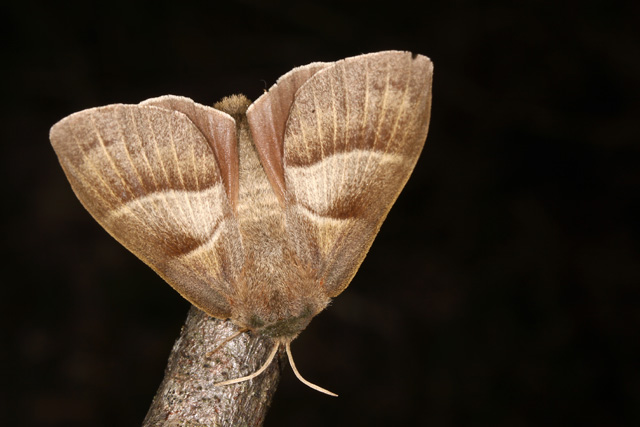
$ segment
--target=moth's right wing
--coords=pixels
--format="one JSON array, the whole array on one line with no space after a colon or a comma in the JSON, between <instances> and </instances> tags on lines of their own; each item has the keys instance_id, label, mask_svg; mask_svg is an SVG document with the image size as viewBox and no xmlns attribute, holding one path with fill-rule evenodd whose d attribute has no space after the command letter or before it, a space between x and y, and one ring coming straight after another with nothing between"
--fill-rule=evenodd
<instances>
[{"instance_id":1,"label":"moth's right wing","mask_svg":"<svg viewBox=\"0 0 640 427\"><path fill-rule=\"evenodd\" d=\"M286 196L285 180L283 159L285 126L289 115L291 105L299 88L317 72L331 65L331 63L316 62L303 66L297 67L280 77L275 85L274 85L251 105L246 112L254 143L265 172L280 202L284 205Z\"/></svg>"},{"instance_id":2,"label":"moth's right wing","mask_svg":"<svg viewBox=\"0 0 640 427\"><path fill-rule=\"evenodd\" d=\"M221 171L233 175L229 168L221 167L215 154L216 145L235 146L235 121L228 114L195 103L187 98L162 97L137 105L113 105L85 110L68 116L52 127L50 137L53 147L77 197L94 218L117 240L153 269L190 302L214 317L227 318L231 315L230 300L235 292L234 285L239 277L243 259L241 238L230 200L234 177L225 177ZM201 123L210 123L219 130L216 141L204 136Z\"/></svg>"},{"instance_id":3,"label":"moth's right wing","mask_svg":"<svg viewBox=\"0 0 640 427\"><path fill-rule=\"evenodd\" d=\"M389 210L407 181L417 161L424 144L429 123L431 99L432 63L428 58L408 52L388 51L357 56L336 62L314 74L297 91L290 108L285 130L283 159L287 206L287 225L299 256L306 265L313 267L328 297L334 297L346 288L363 260Z\"/></svg>"}]
</instances>

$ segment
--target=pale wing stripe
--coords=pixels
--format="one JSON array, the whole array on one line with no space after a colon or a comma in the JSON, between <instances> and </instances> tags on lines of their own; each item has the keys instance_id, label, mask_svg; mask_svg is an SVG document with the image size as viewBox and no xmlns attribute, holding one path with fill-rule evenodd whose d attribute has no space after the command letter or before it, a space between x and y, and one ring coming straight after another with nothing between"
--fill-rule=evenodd
<instances>
[{"instance_id":1,"label":"pale wing stripe","mask_svg":"<svg viewBox=\"0 0 640 427\"><path fill-rule=\"evenodd\" d=\"M369 169L370 163L372 157L371 154L379 149L378 144L378 139L380 134L380 130L385 121L386 116L389 112L388 102L390 85L391 74L388 63L387 64L385 87L381 105L379 109L380 113L375 128L374 140L366 162L364 175L366 176ZM383 146L381 151L386 154L388 152L391 141L392 143L392 138L390 137ZM379 169L380 163L373 165L374 170ZM372 174L376 174L375 170Z\"/></svg>"},{"instance_id":2,"label":"pale wing stripe","mask_svg":"<svg viewBox=\"0 0 640 427\"><path fill-rule=\"evenodd\" d=\"M353 219L359 219L359 217L353 217L339 218L333 217L329 215L324 215L320 213L315 212L312 208L303 204L298 204L300 210L309 218L315 220L319 225L324 221L328 221L334 224L349 223L353 221Z\"/></svg>"},{"instance_id":3,"label":"pale wing stripe","mask_svg":"<svg viewBox=\"0 0 640 427\"><path fill-rule=\"evenodd\" d=\"M201 191L206 187L201 187L200 176L201 171L205 175L207 171L203 171L202 168L207 166L202 162L198 162L196 155L195 145L191 144L192 161L198 197L199 204L204 207L206 214L206 221L211 224L218 224L215 232L218 236L222 231L222 223L224 215L223 208L223 198L221 193L216 196L211 195L207 195L203 198L204 191ZM217 256L214 256L214 252L210 251L203 252L209 265L214 265L219 267L220 262ZM214 242L212 235L205 244ZM218 209L214 216L214 208ZM218 167L215 165L210 165L210 167Z\"/></svg>"},{"instance_id":4,"label":"pale wing stripe","mask_svg":"<svg viewBox=\"0 0 640 427\"><path fill-rule=\"evenodd\" d=\"M214 255L212 258L211 254L217 252L216 244L223 231L222 220L213 231L213 233L205 240L201 244L189 251L179 255L176 259L182 260L198 257L206 259L205 263L210 270L211 271L221 271L221 265L218 258ZM220 279L219 284L225 283Z\"/></svg>"},{"instance_id":5,"label":"pale wing stripe","mask_svg":"<svg viewBox=\"0 0 640 427\"><path fill-rule=\"evenodd\" d=\"M184 254L185 256L189 254L199 257L213 270L219 270L220 263L217 257L213 256L213 251L204 249L213 246L221 234L223 219L222 206L223 194L202 191L199 176L201 170L196 159L194 141L190 138L187 142L193 142L189 146L192 161L194 178L196 182L196 189L195 194L197 201L197 210L194 206L194 201L192 197L186 197L187 205L190 212L191 225L190 229L197 233L194 237L201 243ZM184 178L184 174L178 154L175 133L175 128L171 125L170 132L172 149L178 175L183 189L187 193L193 193L187 189ZM179 203L180 209L185 220L189 218L183 208L184 203ZM219 190L222 185L218 183L211 187L212 190ZM214 207L211 203L212 200L218 203ZM218 208L214 218L214 208ZM192 137L192 131L188 135Z\"/></svg>"},{"instance_id":6,"label":"pale wing stripe","mask_svg":"<svg viewBox=\"0 0 640 427\"><path fill-rule=\"evenodd\" d=\"M208 223L215 223L211 206L209 206L209 199L203 202L202 190L200 182L200 170L196 159L195 144L191 144L189 147L191 156L191 162L193 169L193 173L196 185L196 190L199 206L205 207L206 214ZM211 251L204 252L208 265L214 266L218 265L217 257L212 257ZM203 245L209 243L203 241ZM214 232L219 234L218 229ZM220 203L223 201L219 200L217 201Z\"/></svg>"},{"instance_id":7,"label":"pale wing stripe","mask_svg":"<svg viewBox=\"0 0 640 427\"><path fill-rule=\"evenodd\" d=\"M155 192L159 187L157 179L153 168L148 158L145 146L142 140L139 123L135 119L134 113L133 109L128 109L129 113L129 118L134 129L134 139L138 142L139 150L147 165L150 174L153 179L154 186L153 190L146 188L145 194L150 194ZM157 219L161 220L165 228L168 229L171 227L164 216L157 216ZM124 130L118 121L118 125L121 137L124 142L125 139ZM160 211L159 201L154 200L153 209ZM129 152L129 144L124 143L125 149Z\"/></svg>"},{"instance_id":8,"label":"pale wing stripe","mask_svg":"<svg viewBox=\"0 0 640 427\"><path fill-rule=\"evenodd\" d=\"M322 176L320 168L325 168L330 171L336 170L341 166L346 166L349 171L347 178L348 182L355 182L355 169L354 164L358 162L361 154L357 151L366 151L364 150L354 150L346 152L341 152L328 156L323 162L305 166L292 166L288 167L288 174L293 182L299 183L296 189L301 196L306 193L308 197L299 197L298 203L305 206L319 215L332 216L326 214L345 197L349 195L345 193L336 194L335 199L331 199L325 202L324 199L315 198L303 187L317 187L322 184L320 181ZM405 158L401 155L390 152L385 154L378 152L373 152L375 162L382 166L389 166L402 164ZM335 180L341 179L337 174L331 174L327 175ZM328 185L333 184L330 181Z\"/></svg>"},{"instance_id":9,"label":"pale wing stripe","mask_svg":"<svg viewBox=\"0 0 640 427\"><path fill-rule=\"evenodd\" d=\"M319 242L318 243L318 249L322 252L324 257L328 256L333 249L336 237L344 233L345 230L352 228L354 223L359 218L335 218L324 215L320 215L309 209L307 206L299 205L300 212L314 224L316 225L316 231ZM318 232L322 229L322 235Z\"/></svg>"},{"instance_id":10,"label":"pale wing stripe","mask_svg":"<svg viewBox=\"0 0 640 427\"><path fill-rule=\"evenodd\" d=\"M122 204L119 208L110 211L106 218L109 220L119 220L128 216L137 210L131 206L139 207L141 210L145 210L145 206L154 204L157 199L161 198L165 198L173 202L169 206L176 210L180 204L188 203L189 199L200 196L202 192L209 198L214 198L219 197L223 191L221 184L218 184L201 191L169 190L159 191L134 199ZM200 241L208 239L220 225L223 219L219 218L217 221L197 223L197 227L181 230L185 237ZM206 204L199 206L199 210L208 210L209 206ZM157 213L167 214L171 213L167 211L161 211Z\"/></svg>"},{"instance_id":11,"label":"pale wing stripe","mask_svg":"<svg viewBox=\"0 0 640 427\"><path fill-rule=\"evenodd\" d=\"M304 143L306 155L307 157L307 163L311 162L312 155L312 151L308 136L305 130L307 130L305 121L302 118L299 112L300 122L302 125L300 127L302 131L302 139ZM315 96L312 98L315 99ZM314 104L314 108L316 107Z\"/></svg>"},{"instance_id":12,"label":"pale wing stripe","mask_svg":"<svg viewBox=\"0 0 640 427\"><path fill-rule=\"evenodd\" d=\"M182 184L183 190L186 190L182 178L179 161L177 155L177 151L174 138L174 133L173 122L171 119L169 122L169 129L170 147L168 147L172 152L174 160L175 166L175 170ZM184 208L183 204L177 204L180 211L179 217L176 217L176 224L183 224L188 218ZM177 221L181 219L183 221ZM192 224L192 230L194 225Z\"/></svg>"},{"instance_id":13,"label":"pale wing stripe","mask_svg":"<svg viewBox=\"0 0 640 427\"><path fill-rule=\"evenodd\" d=\"M306 127L301 117L299 112L297 113L299 120L300 126L299 126L301 134L300 136L305 147L306 155L307 159L307 163L309 163L311 158L309 143L307 137L305 130ZM304 186L305 193L308 200L310 196L308 186ZM296 188L296 197L298 197L298 191ZM301 144L297 144L298 146ZM298 186L299 189L299 183Z\"/></svg>"},{"instance_id":14,"label":"pale wing stripe","mask_svg":"<svg viewBox=\"0 0 640 427\"><path fill-rule=\"evenodd\" d=\"M163 188L171 188L170 184L170 180L164 163L163 156L161 152L156 133L155 133L153 124L147 115L146 117L147 125L154 145L158 162L164 176ZM164 195L163 200L165 207L166 212L172 217L173 224L179 224L181 223L171 210L171 206L167 198L166 193L164 191L160 193Z\"/></svg>"},{"instance_id":15,"label":"pale wing stripe","mask_svg":"<svg viewBox=\"0 0 640 427\"><path fill-rule=\"evenodd\" d=\"M333 122L332 137L332 148L331 153L335 154L336 150L337 128L338 127L337 120L336 101L334 83L334 79L330 79L331 99L331 109ZM337 187L339 188L333 187L328 188L329 194L329 198L333 199L336 192L340 192L341 187ZM337 184L341 185L341 182Z\"/></svg>"},{"instance_id":16,"label":"pale wing stripe","mask_svg":"<svg viewBox=\"0 0 640 427\"><path fill-rule=\"evenodd\" d=\"M175 163L176 170L179 177L182 189L187 192L187 188L185 184L180 162L177 151L177 147L174 135L175 130L172 122L171 121L170 130L171 147ZM192 229L196 229L197 225L196 223L197 221L194 214L194 210L191 202L191 198L187 198L187 202L188 208L190 212L191 226ZM188 218L182 206L180 206L184 219L187 220Z\"/></svg>"},{"instance_id":17,"label":"pale wing stripe","mask_svg":"<svg viewBox=\"0 0 640 427\"><path fill-rule=\"evenodd\" d=\"M221 265L217 256L210 256L219 250L216 248L216 244L223 231L223 221L221 220L215 224L215 228L212 229L212 233L197 246L193 247L191 250L179 255L178 258L183 259L189 257L200 257L206 259L206 264L210 271L221 271Z\"/></svg>"},{"instance_id":18,"label":"pale wing stripe","mask_svg":"<svg viewBox=\"0 0 640 427\"><path fill-rule=\"evenodd\" d=\"M128 117L132 126L136 130L133 133L135 138L138 142L141 151L146 158L145 144L143 142L139 124L136 120L133 109L126 109L129 113ZM128 150L128 144L126 142L126 138L124 130L120 122L116 121L118 125L120 135L126 150ZM164 216L156 215L155 217L161 220L165 229L170 229L171 225ZM157 191L158 187L153 170L149 162L148 164L156 185L153 191L148 191L147 194L151 194ZM153 206L153 210L160 211L159 201L154 200ZM139 206L149 215L151 214L146 210L141 202L139 202ZM153 229L153 224L141 219L142 223L146 223ZM148 121L148 117L145 116ZM134 198L138 200L138 197ZM135 212L132 209L131 212Z\"/></svg>"},{"instance_id":19,"label":"pale wing stripe","mask_svg":"<svg viewBox=\"0 0 640 427\"><path fill-rule=\"evenodd\" d=\"M312 91L314 105L314 109L316 125L316 135L320 148L320 158L323 162L325 158L325 146L326 142L324 139L324 135L322 131L322 125L323 121L321 120L320 113L321 108L318 108L318 103L316 94L316 90ZM322 171L322 186L314 187L315 192L314 196L318 198L323 198L325 201L325 205L329 205L328 193L329 183L327 177L327 170L323 166ZM326 229L323 229L324 237L326 241Z\"/></svg>"},{"instance_id":20,"label":"pale wing stripe","mask_svg":"<svg viewBox=\"0 0 640 427\"><path fill-rule=\"evenodd\" d=\"M144 188L146 194L154 192L144 186L144 180L136 167L129 150L129 140L124 131L122 125L119 120L115 120L118 127L121 141L132 169L136 172L142 188ZM124 110L129 113L128 117L134 130L134 139L137 140L140 147L140 151L146 158L146 154L144 150L144 146L142 143L140 130L137 122L135 119L132 108ZM150 215L150 213L140 202L139 204L140 208L145 211L146 215ZM159 217L166 226L168 225L164 217ZM157 204L154 204L154 209L158 210ZM132 199L137 200L139 196L136 196ZM143 223L147 223L141 219L143 218L138 218ZM133 209L130 209L131 213L135 213ZM149 170L153 171L153 169L149 166Z\"/></svg>"}]
</instances>

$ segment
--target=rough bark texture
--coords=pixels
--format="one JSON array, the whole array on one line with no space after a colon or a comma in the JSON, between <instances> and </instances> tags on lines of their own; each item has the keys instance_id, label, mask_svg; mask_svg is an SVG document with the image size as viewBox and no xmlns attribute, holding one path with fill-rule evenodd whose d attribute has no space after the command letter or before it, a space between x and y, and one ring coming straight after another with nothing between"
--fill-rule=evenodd
<instances>
[{"instance_id":1,"label":"rough bark texture","mask_svg":"<svg viewBox=\"0 0 640 427\"><path fill-rule=\"evenodd\" d=\"M226 386L214 387L214 383L247 375L255 371L263 364L272 348L272 342L264 338L244 333L227 342L213 354L208 354L227 338L238 330L231 322L212 318L196 308L192 307L179 337L172 350L163 380L143 423L143 427L162 426L261 426L278 383L281 365L276 361L261 375L249 381Z\"/></svg>"}]
</instances>

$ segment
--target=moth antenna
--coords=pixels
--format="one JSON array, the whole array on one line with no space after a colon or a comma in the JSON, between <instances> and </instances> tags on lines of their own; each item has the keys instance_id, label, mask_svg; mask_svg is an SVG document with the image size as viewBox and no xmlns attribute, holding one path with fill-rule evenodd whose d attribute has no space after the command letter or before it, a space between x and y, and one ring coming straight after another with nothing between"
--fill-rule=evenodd
<instances>
[{"instance_id":1,"label":"moth antenna","mask_svg":"<svg viewBox=\"0 0 640 427\"><path fill-rule=\"evenodd\" d=\"M244 332L245 332L249 329L247 328L242 328L228 337L224 340L217 346L211 351L207 353L205 357L210 357L214 354L228 342L232 340Z\"/></svg>"},{"instance_id":2,"label":"moth antenna","mask_svg":"<svg viewBox=\"0 0 640 427\"><path fill-rule=\"evenodd\" d=\"M220 386L233 384L250 380L258 376L266 370L273 360L278 350L280 343L276 342L273 347L271 352L266 361L262 366L262 367L250 375L238 378L217 383L213 384L213 386Z\"/></svg>"},{"instance_id":3,"label":"moth antenna","mask_svg":"<svg viewBox=\"0 0 640 427\"><path fill-rule=\"evenodd\" d=\"M303 383L311 388L320 392L334 397L338 397L338 395L319 386L310 382L302 377L297 369L295 364L293 358L290 348L290 342L286 342L285 346L289 361L290 364L297 378Z\"/></svg>"}]
</instances>

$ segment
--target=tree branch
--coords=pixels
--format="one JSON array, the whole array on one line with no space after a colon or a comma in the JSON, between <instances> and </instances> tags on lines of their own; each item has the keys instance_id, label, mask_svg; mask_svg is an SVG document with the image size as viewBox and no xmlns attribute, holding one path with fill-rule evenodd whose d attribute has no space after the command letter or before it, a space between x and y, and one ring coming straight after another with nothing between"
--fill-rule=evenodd
<instances>
[{"instance_id":1,"label":"tree branch","mask_svg":"<svg viewBox=\"0 0 640 427\"><path fill-rule=\"evenodd\" d=\"M238 330L234 323L213 318L192 306L180 335L171 352L163 380L143 423L143 427L160 426L261 426L279 381L280 363L274 363L261 375L249 381L231 385L215 387L215 383L247 375L259 369L272 349L273 343L263 337L243 333L229 341L212 354L208 354Z\"/></svg>"}]
</instances>

